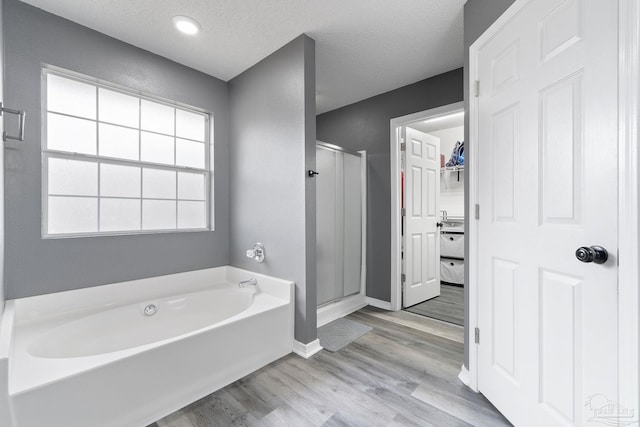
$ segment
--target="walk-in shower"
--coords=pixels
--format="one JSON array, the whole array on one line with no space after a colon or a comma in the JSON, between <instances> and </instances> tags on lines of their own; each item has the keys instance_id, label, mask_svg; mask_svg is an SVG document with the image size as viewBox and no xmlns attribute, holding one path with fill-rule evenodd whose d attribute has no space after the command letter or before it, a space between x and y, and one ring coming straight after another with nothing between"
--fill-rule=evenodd
<instances>
[{"instance_id":1,"label":"walk-in shower","mask_svg":"<svg viewBox=\"0 0 640 427\"><path fill-rule=\"evenodd\" d=\"M316 147L316 168L318 173L316 177L317 205L317 284L318 324L321 325L357 309L365 305L364 281L365 251L365 232L364 227L366 215L366 152L351 152L335 145L317 142Z\"/></svg>"}]
</instances>

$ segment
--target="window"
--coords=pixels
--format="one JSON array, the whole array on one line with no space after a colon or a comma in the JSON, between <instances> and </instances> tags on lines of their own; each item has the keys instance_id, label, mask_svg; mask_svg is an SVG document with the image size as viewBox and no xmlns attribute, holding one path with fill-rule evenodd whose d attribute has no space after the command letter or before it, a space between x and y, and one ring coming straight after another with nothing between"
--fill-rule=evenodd
<instances>
[{"instance_id":1,"label":"window","mask_svg":"<svg viewBox=\"0 0 640 427\"><path fill-rule=\"evenodd\" d=\"M209 115L191 108L137 94L99 82L48 69L43 69L43 217L42 232L44 237L65 237L87 235L144 233L181 230L208 230L210 225Z\"/></svg>"}]
</instances>

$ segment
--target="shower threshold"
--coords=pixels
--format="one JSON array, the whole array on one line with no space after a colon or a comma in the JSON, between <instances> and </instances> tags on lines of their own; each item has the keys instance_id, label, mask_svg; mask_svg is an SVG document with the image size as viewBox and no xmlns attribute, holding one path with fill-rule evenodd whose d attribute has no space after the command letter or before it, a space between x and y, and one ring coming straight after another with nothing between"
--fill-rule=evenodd
<instances>
[{"instance_id":1,"label":"shower threshold","mask_svg":"<svg viewBox=\"0 0 640 427\"><path fill-rule=\"evenodd\" d=\"M325 303L318 307L317 312L317 326L320 327L337 319L352 313L366 306L367 304L364 293L358 293Z\"/></svg>"}]
</instances>

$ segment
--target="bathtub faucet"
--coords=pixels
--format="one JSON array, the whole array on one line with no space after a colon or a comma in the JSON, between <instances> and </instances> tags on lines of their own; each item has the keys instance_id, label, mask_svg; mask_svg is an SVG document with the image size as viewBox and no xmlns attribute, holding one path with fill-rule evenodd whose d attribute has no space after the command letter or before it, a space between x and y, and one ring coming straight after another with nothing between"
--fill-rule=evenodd
<instances>
[{"instance_id":1,"label":"bathtub faucet","mask_svg":"<svg viewBox=\"0 0 640 427\"><path fill-rule=\"evenodd\" d=\"M239 282L239 286L240 288L244 288L250 286L257 286L257 280L254 278L250 278L250 279Z\"/></svg>"}]
</instances>

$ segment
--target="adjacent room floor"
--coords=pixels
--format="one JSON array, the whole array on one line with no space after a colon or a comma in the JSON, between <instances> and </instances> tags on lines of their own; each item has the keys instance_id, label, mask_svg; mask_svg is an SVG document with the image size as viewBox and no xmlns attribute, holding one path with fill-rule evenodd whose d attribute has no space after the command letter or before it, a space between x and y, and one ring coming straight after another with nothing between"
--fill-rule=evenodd
<instances>
[{"instance_id":1,"label":"adjacent room floor","mask_svg":"<svg viewBox=\"0 0 640 427\"><path fill-rule=\"evenodd\" d=\"M464 290L463 286L451 285L441 283L441 295L421 303L405 309L406 311L440 320L462 326L464 325Z\"/></svg>"},{"instance_id":2,"label":"adjacent room floor","mask_svg":"<svg viewBox=\"0 0 640 427\"><path fill-rule=\"evenodd\" d=\"M346 317L373 327L371 331L334 354L324 350L307 360L291 354L204 398L154 423L151 427L258 426L386 426L495 426L510 425L481 394L474 393L458 380L463 356L463 331L461 327L405 312L389 312L368 307Z\"/></svg>"}]
</instances>

